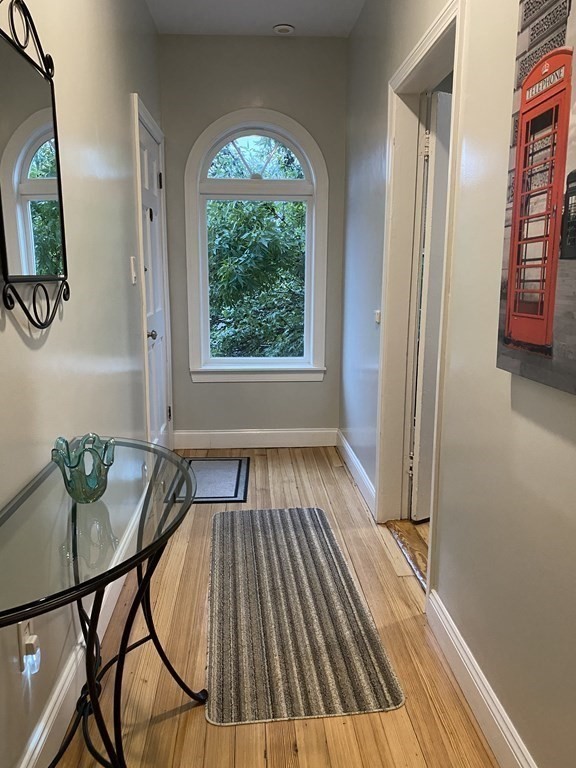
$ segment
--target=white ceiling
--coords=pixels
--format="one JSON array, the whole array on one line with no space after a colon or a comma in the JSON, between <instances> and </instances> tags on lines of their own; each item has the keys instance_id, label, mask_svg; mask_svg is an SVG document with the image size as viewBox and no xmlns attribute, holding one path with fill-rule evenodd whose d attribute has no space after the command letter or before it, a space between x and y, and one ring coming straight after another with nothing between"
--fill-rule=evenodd
<instances>
[{"instance_id":1,"label":"white ceiling","mask_svg":"<svg viewBox=\"0 0 576 768\"><path fill-rule=\"evenodd\" d=\"M365 0L146 0L159 32L167 34L238 35L273 35L272 27L277 24L292 24L295 28L295 36L315 36L346 37L351 31Z\"/></svg>"}]
</instances>

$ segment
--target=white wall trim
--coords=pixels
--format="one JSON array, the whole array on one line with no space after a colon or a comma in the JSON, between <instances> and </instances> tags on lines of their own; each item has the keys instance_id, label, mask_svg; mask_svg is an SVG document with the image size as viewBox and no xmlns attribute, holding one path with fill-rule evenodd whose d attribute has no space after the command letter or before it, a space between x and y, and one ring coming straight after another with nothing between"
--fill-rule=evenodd
<instances>
[{"instance_id":1,"label":"white wall trim","mask_svg":"<svg viewBox=\"0 0 576 768\"><path fill-rule=\"evenodd\" d=\"M454 114L458 111L460 103L459 73L461 52L458 43L461 7L465 0L450 0L428 30L389 81L388 94L387 158L388 176L386 199L382 296L383 315L380 348L380 368L378 398L378 437L376 449L376 516L379 523L393 517L407 517L406 462L409 451L405 433L406 413L412 374L407 365L410 342L410 303L412 279L412 261L405 254L412 252L414 239L415 194L417 174L417 153L413 150L417 144L419 123L418 112L419 94L438 83L453 69L456 83L454 94ZM453 204L452 184L449 180L447 221L451 220ZM451 149L450 180L455 172L455 152ZM453 116L452 148L456 146ZM440 358L446 352L440 341Z\"/></svg>"},{"instance_id":2,"label":"white wall trim","mask_svg":"<svg viewBox=\"0 0 576 768\"><path fill-rule=\"evenodd\" d=\"M501 768L537 768L536 764L462 636L436 591L432 590L427 599L426 608L428 621L453 672Z\"/></svg>"},{"instance_id":3,"label":"white wall trim","mask_svg":"<svg viewBox=\"0 0 576 768\"><path fill-rule=\"evenodd\" d=\"M174 435L176 449L206 449L300 447L337 446L350 472L369 508L374 515L375 507L375 491L374 486L352 448L340 430L326 429L307 429L263 430L253 429L220 431L198 430L175 430Z\"/></svg>"},{"instance_id":4,"label":"white wall trim","mask_svg":"<svg viewBox=\"0 0 576 768\"><path fill-rule=\"evenodd\" d=\"M271 368L258 370L257 368L242 370L242 365L230 366L229 370L223 367L211 370L208 365L203 368L190 371L192 382L254 382L293 381L323 381L326 369L325 367L319 368L312 366L308 368L296 368L291 365L275 370Z\"/></svg>"},{"instance_id":5,"label":"white wall trim","mask_svg":"<svg viewBox=\"0 0 576 768\"><path fill-rule=\"evenodd\" d=\"M349 443L342 432L338 429L337 445L346 464L360 492L367 504L372 514L375 515L376 497L374 485L368 476L363 466Z\"/></svg>"},{"instance_id":6,"label":"white wall trim","mask_svg":"<svg viewBox=\"0 0 576 768\"><path fill-rule=\"evenodd\" d=\"M152 115L143 102L138 93L132 93L131 96L133 113L149 132L158 144L162 144L165 138L162 130Z\"/></svg>"},{"instance_id":7,"label":"white wall trim","mask_svg":"<svg viewBox=\"0 0 576 768\"><path fill-rule=\"evenodd\" d=\"M450 0L428 29L425 35L418 43L389 81L390 87L396 92L403 92L415 72L429 53L449 30L457 16L459 8L459 0Z\"/></svg>"},{"instance_id":8,"label":"white wall trim","mask_svg":"<svg viewBox=\"0 0 576 768\"><path fill-rule=\"evenodd\" d=\"M382 321L380 341L380 362L378 386L376 464L376 519L381 524L391 517L401 517L404 484L405 437L410 307L413 254L417 169L417 156L414 150L418 140L418 96L401 99L389 85L388 92L387 157L388 178L386 196L382 291Z\"/></svg>"},{"instance_id":9,"label":"white wall trim","mask_svg":"<svg viewBox=\"0 0 576 768\"><path fill-rule=\"evenodd\" d=\"M329 180L326 162L320 148L311 134L300 124L285 114L268 109L256 108L245 108L224 115L208 126L196 140L188 157L185 173L186 243L190 370L195 381L198 371L207 368L212 375L223 360L210 357L208 296L209 287L205 205L209 189L222 187L237 197L244 199L267 197L266 189L272 194L279 185L260 181L254 185L248 180L239 185L226 181L206 180L207 167L214 155L233 135L245 132L257 131L280 139L295 151L305 170L307 183L279 184L287 189L278 199L307 199L306 285L304 343L304 356L298 361L307 368L322 369L325 363L326 299L328 250L328 218ZM235 362L243 361L245 367L260 367L262 360L239 359ZM229 358L224 361L224 369L234 366L235 360ZM304 379L294 379L288 369L285 381ZM244 190L244 194L236 194L233 189ZM288 193L293 187L295 195ZM283 365L278 358L277 367Z\"/></svg>"},{"instance_id":10,"label":"white wall trim","mask_svg":"<svg viewBox=\"0 0 576 768\"><path fill-rule=\"evenodd\" d=\"M48 700L41 717L29 741L25 752L20 761L18 768L34 768L48 764L57 751L69 724L84 681L83 671L84 667L84 647L78 643L70 654L61 675Z\"/></svg>"},{"instance_id":11,"label":"white wall trim","mask_svg":"<svg viewBox=\"0 0 576 768\"><path fill-rule=\"evenodd\" d=\"M337 446L337 429L321 428L317 429L253 429L220 431L198 430L178 430L174 432L175 445L176 449L252 448L297 447Z\"/></svg>"},{"instance_id":12,"label":"white wall trim","mask_svg":"<svg viewBox=\"0 0 576 768\"><path fill-rule=\"evenodd\" d=\"M152 433L152 407L151 376L147 332L147 301L144 257L145 253L144 236L142 226L142 175L140 151L140 139L142 127L150 134L159 147L159 169L165 178L165 140L163 132L137 93L131 93L132 142L133 150L135 217L137 250L136 256L131 258L132 283L139 285L141 313L143 381L144 386L146 435L149 442L155 442L159 437ZM161 228L160 256L162 263L164 290L162 298L164 308L165 340L168 359L166 366L167 375L166 384L166 403L162 406L172 406L172 380L170 299L169 290L166 206L166 183L160 191L160 208L159 212ZM169 449L173 446L173 423L169 418L164 438Z\"/></svg>"},{"instance_id":13,"label":"white wall trim","mask_svg":"<svg viewBox=\"0 0 576 768\"><path fill-rule=\"evenodd\" d=\"M21 193L22 183L27 174L27 165L40 145L51 136L56 137L52 108L48 107L35 112L20 124L8 141L1 157L0 166L0 176L3 199L6 256L12 275L31 275L35 273L34 255L30 220L27 211L27 198ZM34 191L43 199L58 199L58 179L41 179L34 182L35 189L28 191Z\"/></svg>"},{"instance_id":14,"label":"white wall trim","mask_svg":"<svg viewBox=\"0 0 576 768\"><path fill-rule=\"evenodd\" d=\"M79 696L86 679L84 663L85 655L85 647L82 635L80 635L76 645L70 653L61 675L53 689L29 742L18 768L41 768L49 763L58 750L70 723ZM101 639L105 632L124 583L125 577L121 577L106 589L98 629Z\"/></svg>"}]
</instances>

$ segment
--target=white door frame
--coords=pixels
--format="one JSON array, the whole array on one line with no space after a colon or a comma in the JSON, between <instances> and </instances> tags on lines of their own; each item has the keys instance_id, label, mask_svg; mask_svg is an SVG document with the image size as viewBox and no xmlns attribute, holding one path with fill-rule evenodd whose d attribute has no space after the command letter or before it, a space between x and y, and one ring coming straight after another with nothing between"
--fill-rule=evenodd
<instances>
[{"instance_id":1,"label":"white door frame","mask_svg":"<svg viewBox=\"0 0 576 768\"><path fill-rule=\"evenodd\" d=\"M452 94L438 91L423 96L424 119L421 123L422 146L420 151L422 171L418 186L422 189L419 235L414 252L414 307L411 311L412 326L410 330L416 368L409 370L408 383L414 410L406 420L406 445L411 451L405 452L404 476L412 470L412 477L407 484L409 492L404 510L408 518L416 521L430 519L432 512L431 507L435 481L434 477L436 444L439 352L442 291L444 286L444 265L446 254L446 235L448 180L450 157L450 127L452 111Z\"/></svg>"},{"instance_id":2,"label":"white door frame","mask_svg":"<svg viewBox=\"0 0 576 768\"><path fill-rule=\"evenodd\" d=\"M151 441L149 369L147 346L147 326L144 245L141 217L142 201L141 187L142 181L141 175L139 145L139 125L143 125L159 144L160 158L160 166L163 172L165 167L164 154L165 147L164 134L142 101L137 93L131 93L131 99L134 160L137 238L137 256L132 269L132 279L140 284L141 310L142 348L144 374L146 439ZM165 185L163 184L160 193L161 242L164 271L164 299L167 360L167 402L172 408L172 379L170 309L167 260L168 259L166 214ZM168 446L172 449L174 445L173 428L173 421L171 418L168 422Z\"/></svg>"},{"instance_id":3,"label":"white door frame","mask_svg":"<svg viewBox=\"0 0 576 768\"><path fill-rule=\"evenodd\" d=\"M420 94L435 87L453 70L454 78L450 168L447 213L447 235L440 347L439 414L441 406L442 373L445 344L446 316L444 301L448 288L451 224L454 202L453 181L457 172L456 161L457 117L460 100L460 74L462 55L461 35L458 22L461 0L451 0L388 83L388 132L387 165L389 169L386 200L384 253L385 259L382 292L383 324L380 346L376 491L376 520L381 523L399 517L403 500L406 409L411 407L407 402L410 335L410 305L416 208L418 128L420 123L419 106ZM432 516L428 584L430 589L430 565L433 561L433 544L434 520ZM433 471L437 478L438 466L437 460ZM436 442L438 446L439 433L437 429Z\"/></svg>"}]
</instances>

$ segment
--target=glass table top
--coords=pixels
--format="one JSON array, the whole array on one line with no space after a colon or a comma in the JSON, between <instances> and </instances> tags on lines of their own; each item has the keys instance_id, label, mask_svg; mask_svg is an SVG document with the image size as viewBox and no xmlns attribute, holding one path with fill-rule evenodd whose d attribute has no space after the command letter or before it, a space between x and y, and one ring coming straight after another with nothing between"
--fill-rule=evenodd
<instances>
[{"instance_id":1,"label":"glass table top","mask_svg":"<svg viewBox=\"0 0 576 768\"><path fill-rule=\"evenodd\" d=\"M194 498L196 483L188 462L165 448L134 440L115 438L115 458L109 470L107 489L98 501L88 504L76 504L66 491L62 475L56 464L51 462L0 512L0 627L46 612L92 592L132 569L164 544L181 523Z\"/></svg>"}]
</instances>

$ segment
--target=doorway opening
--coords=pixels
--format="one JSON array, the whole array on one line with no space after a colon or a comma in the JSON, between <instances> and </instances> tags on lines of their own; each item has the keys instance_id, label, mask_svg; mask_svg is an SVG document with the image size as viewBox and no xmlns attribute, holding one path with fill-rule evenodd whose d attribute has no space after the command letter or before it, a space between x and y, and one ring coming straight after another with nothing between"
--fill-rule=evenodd
<instances>
[{"instance_id":1,"label":"doorway opening","mask_svg":"<svg viewBox=\"0 0 576 768\"><path fill-rule=\"evenodd\" d=\"M377 485L377 521L384 524L401 548L424 588L429 582L429 552L433 538L433 524L437 467L437 430L443 330L443 305L445 280L451 163L453 78L455 53L457 7L454 3L438 21L389 83L389 155L390 179L387 202L386 262L382 304L384 313L384 325L381 352L379 416L380 436Z\"/></svg>"},{"instance_id":2,"label":"doorway opening","mask_svg":"<svg viewBox=\"0 0 576 768\"><path fill-rule=\"evenodd\" d=\"M407 497L405 501L408 519L416 523L428 522L431 515L438 379L438 367L446 238L446 227L452 103L452 85L450 75L436 90L421 95L419 138L419 166L415 225L411 307L410 312L408 384L406 410L405 490Z\"/></svg>"},{"instance_id":3,"label":"doorway opening","mask_svg":"<svg viewBox=\"0 0 576 768\"><path fill-rule=\"evenodd\" d=\"M163 179L164 169L164 137L162 131L137 95L132 94L133 141L136 177L136 203L138 214L138 257L131 260L132 284L141 283L143 357L146 438L149 442L171 448L173 444L170 318L169 300L165 204Z\"/></svg>"}]
</instances>

